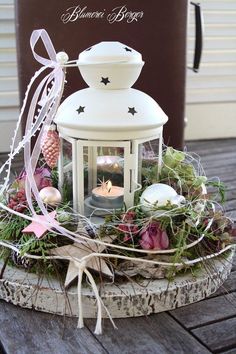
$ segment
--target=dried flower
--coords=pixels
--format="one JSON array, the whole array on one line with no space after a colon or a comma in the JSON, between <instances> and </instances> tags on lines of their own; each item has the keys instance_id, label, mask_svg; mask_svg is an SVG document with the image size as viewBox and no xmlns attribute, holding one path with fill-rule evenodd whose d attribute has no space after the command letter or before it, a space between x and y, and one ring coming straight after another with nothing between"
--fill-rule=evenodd
<instances>
[{"instance_id":1,"label":"dried flower","mask_svg":"<svg viewBox=\"0 0 236 354\"><path fill-rule=\"evenodd\" d=\"M126 242L129 241L133 239L133 236L137 236L139 234L139 230L138 226L133 224L128 224L128 223L126 224L119 224L118 229L120 232L124 233L124 239L122 239Z\"/></svg>"},{"instance_id":2,"label":"dried flower","mask_svg":"<svg viewBox=\"0 0 236 354\"><path fill-rule=\"evenodd\" d=\"M136 213L133 211L130 211L126 212L126 213L122 215L122 221L129 223L132 223L134 220L136 216Z\"/></svg>"},{"instance_id":3,"label":"dried flower","mask_svg":"<svg viewBox=\"0 0 236 354\"><path fill-rule=\"evenodd\" d=\"M160 224L161 223L156 222L152 222L144 229L140 232L141 240L140 239L140 244L142 248L147 250L152 249L160 250L165 249L167 249L169 245L169 239L167 234L166 231L161 229Z\"/></svg>"},{"instance_id":4,"label":"dried flower","mask_svg":"<svg viewBox=\"0 0 236 354\"><path fill-rule=\"evenodd\" d=\"M51 175L50 169L42 167L37 167L39 168L36 168L34 173L34 177L38 190L40 190L45 187L52 186ZM16 187L18 189L23 189L25 188L26 172L24 169L20 174L15 183L14 182L14 187Z\"/></svg>"}]
</instances>

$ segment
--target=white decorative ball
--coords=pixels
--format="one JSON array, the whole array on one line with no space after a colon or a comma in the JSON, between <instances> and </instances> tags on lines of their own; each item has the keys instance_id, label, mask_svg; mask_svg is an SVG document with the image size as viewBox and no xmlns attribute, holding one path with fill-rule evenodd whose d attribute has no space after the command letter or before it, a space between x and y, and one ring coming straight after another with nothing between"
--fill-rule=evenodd
<instances>
[{"instance_id":1,"label":"white decorative ball","mask_svg":"<svg viewBox=\"0 0 236 354\"><path fill-rule=\"evenodd\" d=\"M168 202L169 202L174 205L179 205L186 200L183 196L177 194L177 193L171 186L164 184L160 183L156 183L146 188L142 194L140 198L140 203L143 211L148 212L150 212L153 206L159 207L164 206L166 206Z\"/></svg>"},{"instance_id":2,"label":"white decorative ball","mask_svg":"<svg viewBox=\"0 0 236 354\"><path fill-rule=\"evenodd\" d=\"M63 52L58 52L56 55L56 59L58 63L62 65L67 63L69 59L68 55L66 54L68 53L61 51Z\"/></svg>"},{"instance_id":3,"label":"white decorative ball","mask_svg":"<svg viewBox=\"0 0 236 354\"><path fill-rule=\"evenodd\" d=\"M39 195L43 203L53 206L55 206L61 202L62 198L61 194L58 189L57 189L53 187L44 187L44 188L40 190Z\"/></svg>"}]
</instances>

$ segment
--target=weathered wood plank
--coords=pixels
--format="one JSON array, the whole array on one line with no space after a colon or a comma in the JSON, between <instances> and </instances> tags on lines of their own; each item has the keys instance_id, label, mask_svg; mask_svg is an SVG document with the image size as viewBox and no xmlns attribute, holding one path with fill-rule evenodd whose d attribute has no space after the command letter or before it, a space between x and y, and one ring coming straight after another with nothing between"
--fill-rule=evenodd
<instances>
[{"instance_id":1,"label":"weathered wood plank","mask_svg":"<svg viewBox=\"0 0 236 354\"><path fill-rule=\"evenodd\" d=\"M235 189L236 187L236 180L234 175L234 179L230 180L228 180L228 175L225 179L226 182L224 182L226 185L227 189Z\"/></svg>"},{"instance_id":2,"label":"weathered wood plank","mask_svg":"<svg viewBox=\"0 0 236 354\"><path fill-rule=\"evenodd\" d=\"M226 211L226 215L233 220L236 220L236 210L231 211L227 212Z\"/></svg>"},{"instance_id":3,"label":"weathered wood plank","mask_svg":"<svg viewBox=\"0 0 236 354\"><path fill-rule=\"evenodd\" d=\"M214 298L206 299L197 303L193 304L171 311L170 314L182 324L187 328L191 329L192 328L208 324L217 321L231 317L236 316L236 292L225 295L219 296Z\"/></svg>"},{"instance_id":4,"label":"weathered wood plank","mask_svg":"<svg viewBox=\"0 0 236 354\"><path fill-rule=\"evenodd\" d=\"M200 151L202 150L196 151L198 150L194 151L194 149L189 150L187 146L186 150L188 153L193 155L196 159L200 159L200 160L203 164L207 162L215 162L220 160L224 158L227 160L231 160L235 161L234 147L232 146L228 146L230 147L222 148L223 147L216 149L218 148L210 148L207 152L206 150Z\"/></svg>"},{"instance_id":5,"label":"weathered wood plank","mask_svg":"<svg viewBox=\"0 0 236 354\"><path fill-rule=\"evenodd\" d=\"M236 189L230 189L232 190L228 190L226 193L226 200L229 201L233 201L234 199L235 204L235 208L233 209L236 209Z\"/></svg>"},{"instance_id":6,"label":"weathered wood plank","mask_svg":"<svg viewBox=\"0 0 236 354\"><path fill-rule=\"evenodd\" d=\"M210 171L205 169L205 174L207 177L209 181L219 181L224 183L226 188L227 188L230 190L235 189L230 185L235 182L235 175L236 165L231 167L233 168L229 170L228 171L226 175L225 172L222 167L222 170L218 169L218 173L215 169L212 173Z\"/></svg>"},{"instance_id":7,"label":"weathered wood plank","mask_svg":"<svg viewBox=\"0 0 236 354\"><path fill-rule=\"evenodd\" d=\"M197 353L201 354L210 353L207 349L188 333L175 321L166 313L161 313L163 314L153 315L148 317L131 318L127 321L126 319L117 319L115 322L118 328L118 334L113 328L109 320L104 321L104 335L96 337L99 341L110 354L116 354L120 353L125 354L141 354L145 353L152 354L172 354L181 353L192 354ZM94 321L89 320L85 321L92 330L94 326Z\"/></svg>"},{"instance_id":8,"label":"weathered wood plank","mask_svg":"<svg viewBox=\"0 0 236 354\"><path fill-rule=\"evenodd\" d=\"M232 164L236 165L236 158L235 153L232 149L232 151L224 151L220 153L215 153L212 155L198 155L200 160L200 162L206 169L209 164L210 168L211 166L220 167L223 165Z\"/></svg>"},{"instance_id":9,"label":"weathered wood plank","mask_svg":"<svg viewBox=\"0 0 236 354\"><path fill-rule=\"evenodd\" d=\"M233 200L228 200L224 205L224 209L227 211L235 211L236 209L236 199L231 199Z\"/></svg>"},{"instance_id":10,"label":"weathered wood plank","mask_svg":"<svg viewBox=\"0 0 236 354\"><path fill-rule=\"evenodd\" d=\"M7 354L30 354L34 353L41 354L63 354L67 353L74 354L98 354L105 354L106 352L90 332L87 328L77 330L77 320L72 318L63 318L59 316L55 316L48 314L36 312L19 308L10 304L7 304L1 301L0 304L0 320L1 324L0 333L0 340Z\"/></svg>"},{"instance_id":11,"label":"weathered wood plank","mask_svg":"<svg viewBox=\"0 0 236 354\"><path fill-rule=\"evenodd\" d=\"M219 165L219 160L223 160L223 159L227 161L231 161L235 163L236 163L236 157L234 149L227 151L224 150L217 153L214 151L212 151L212 154L201 155L200 158L202 163L204 164L209 162L210 163L218 163Z\"/></svg>"},{"instance_id":12,"label":"weathered wood plank","mask_svg":"<svg viewBox=\"0 0 236 354\"><path fill-rule=\"evenodd\" d=\"M223 321L209 325L194 329L192 333L212 351L214 352L218 352L225 349L229 349L234 348L234 353L236 353L236 317Z\"/></svg>"},{"instance_id":13,"label":"weathered wood plank","mask_svg":"<svg viewBox=\"0 0 236 354\"><path fill-rule=\"evenodd\" d=\"M227 159L230 157L233 159L233 151L235 150L235 146L231 146L231 147L226 146L226 147L215 148L210 148L207 150L197 150L191 149L191 150L187 148L186 151L191 154L195 155L196 158L200 158L200 160L204 163L207 161L215 161L219 156L219 161L221 155L228 154Z\"/></svg>"},{"instance_id":14,"label":"weathered wood plank","mask_svg":"<svg viewBox=\"0 0 236 354\"><path fill-rule=\"evenodd\" d=\"M200 156L203 167L208 178L215 177L219 177L221 181L226 182L230 189L231 181L235 182L236 158L236 153L235 155L236 147L236 139L225 139L223 140L200 141L194 142L188 142L187 147L188 151L196 152Z\"/></svg>"},{"instance_id":15,"label":"weathered wood plank","mask_svg":"<svg viewBox=\"0 0 236 354\"><path fill-rule=\"evenodd\" d=\"M234 182L235 180L235 172L231 173L233 174L225 175L222 170L222 175L220 175L220 171L217 177L219 178L222 183L223 181L226 185L230 186L231 182ZM208 178L216 177L215 173L214 175L210 175L207 173Z\"/></svg>"},{"instance_id":16,"label":"weathered wood plank","mask_svg":"<svg viewBox=\"0 0 236 354\"><path fill-rule=\"evenodd\" d=\"M205 172L208 178L219 177L220 177L221 180L223 180L227 181L229 177L233 175L235 178L235 164L233 165L229 165L221 167L219 162L219 166L217 167L207 167L207 170L205 167Z\"/></svg>"},{"instance_id":17,"label":"weathered wood plank","mask_svg":"<svg viewBox=\"0 0 236 354\"><path fill-rule=\"evenodd\" d=\"M236 270L236 254L233 259L232 270L231 269L232 272Z\"/></svg>"},{"instance_id":18,"label":"weathered wood plank","mask_svg":"<svg viewBox=\"0 0 236 354\"><path fill-rule=\"evenodd\" d=\"M225 166L221 167L221 161L220 159L218 165L214 166L212 166L212 168L210 163L206 163L204 167L206 172L211 176L215 175L215 172L219 171L219 173L225 172L225 176L227 179L227 175L226 172L229 171L234 170L235 162L230 164L228 164Z\"/></svg>"},{"instance_id":19,"label":"weathered wood plank","mask_svg":"<svg viewBox=\"0 0 236 354\"><path fill-rule=\"evenodd\" d=\"M236 161L232 160L230 160L222 159L217 162L217 161L209 163L210 162L207 162L203 164L202 165L206 174L208 178L218 176L219 173L221 177L221 179L227 180L228 177L226 172L231 171L236 168Z\"/></svg>"},{"instance_id":20,"label":"weathered wood plank","mask_svg":"<svg viewBox=\"0 0 236 354\"><path fill-rule=\"evenodd\" d=\"M186 141L186 146L188 150L205 152L206 153L212 153L212 151L216 151L217 152L228 149L232 151L233 147L235 147L236 145L236 139L234 138L231 138L227 139L222 139L204 140L190 141Z\"/></svg>"},{"instance_id":21,"label":"weathered wood plank","mask_svg":"<svg viewBox=\"0 0 236 354\"><path fill-rule=\"evenodd\" d=\"M234 348L224 351L219 352L222 354L235 354L236 352L236 348Z\"/></svg>"},{"instance_id":22,"label":"weathered wood plank","mask_svg":"<svg viewBox=\"0 0 236 354\"><path fill-rule=\"evenodd\" d=\"M231 149L232 150L228 151L223 150L222 152L211 151L212 154L208 153L204 155L205 154L199 153L198 155L200 158L200 162L202 165L205 171L208 176L212 176L221 174L222 178L226 178L228 177L225 171L229 171L233 169L236 165L236 153L235 155L236 145L235 148L231 148Z\"/></svg>"},{"instance_id":23,"label":"weathered wood plank","mask_svg":"<svg viewBox=\"0 0 236 354\"><path fill-rule=\"evenodd\" d=\"M187 146L185 150L189 153L194 155L198 155L201 159L206 160L211 160L211 159L215 160L216 158L222 154L229 154L229 156L233 156L233 152L235 149L236 144L236 140L235 138L235 143L230 146L215 146L204 149L200 149L190 148Z\"/></svg>"},{"instance_id":24,"label":"weathered wood plank","mask_svg":"<svg viewBox=\"0 0 236 354\"><path fill-rule=\"evenodd\" d=\"M236 271L233 271L230 275L229 277L224 283L215 293L211 295L211 297L215 297L221 295L226 295L228 293L232 292L236 292Z\"/></svg>"}]
</instances>

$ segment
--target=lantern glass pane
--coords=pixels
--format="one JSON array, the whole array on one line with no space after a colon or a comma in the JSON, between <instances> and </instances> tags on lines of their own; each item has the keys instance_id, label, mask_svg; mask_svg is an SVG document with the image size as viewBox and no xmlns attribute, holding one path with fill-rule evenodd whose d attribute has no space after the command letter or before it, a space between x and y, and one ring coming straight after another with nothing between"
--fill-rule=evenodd
<instances>
[{"instance_id":1,"label":"lantern glass pane","mask_svg":"<svg viewBox=\"0 0 236 354\"><path fill-rule=\"evenodd\" d=\"M116 186L123 187L124 183L124 147L104 146L87 146L83 148L84 174L84 198L91 196L93 189L101 185L102 181L103 182L111 181L112 185Z\"/></svg>"},{"instance_id":2,"label":"lantern glass pane","mask_svg":"<svg viewBox=\"0 0 236 354\"><path fill-rule=\"evenodd\" d=\"M73 188L72 190L73 182L72 161L72 144L66 140L63 139L62 144L63 167L63 180L62 189L63 201L70 202L72 203L73 199Z\"/></svg>"},{"instance_id":3,"label":"lantern glass pane","mask_svg":"<svg viewBox=\"0 0 236 354\"><path fill-rule=\"evenodd\" d=\"M87 146L83 148L84 174L84 189L85 211L86 215L88 215L96 209L104 209L121 208L123 204L124 171L124 147L104 146L96 146L94 143L94 146Z\"/></svg>"},{"instance_id":4,"label":"lantern glass pane","mask_svg":"<svg viewBox=\"0 0 236 354\"><path fill-rule=\"evenodd\" d=\"M116 147L97 147L97 181L98 185L102 180L106 181L111 180L112 184L118 186L123 187L124 181L124 148Z\"/></svg>"},{"instance_id":5,"label":"lantern glass pane","mask_svg":"<svg viewBox=\"0 0 236 354\"><path fill-rule=\"evenodd\" d=\"M158 171L158 167L159 145L159 139L153 139L155 140L150 140L139 144L139 153L138 174L138 182L143 186L151 184L156 182Z\"/></svg>"}]
</instances>

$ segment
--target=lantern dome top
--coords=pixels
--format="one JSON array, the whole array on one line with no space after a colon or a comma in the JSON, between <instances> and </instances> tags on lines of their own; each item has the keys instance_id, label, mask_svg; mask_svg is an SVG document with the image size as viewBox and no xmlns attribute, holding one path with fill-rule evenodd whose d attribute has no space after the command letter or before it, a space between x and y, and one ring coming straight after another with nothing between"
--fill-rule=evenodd
<instances>
[{"instance_id":1,"label":"lantern dome top","mask_svg":"<svg viewBox=\"0 0 236 354\"><path fill-rule=\"evenodd\" d=\"M118 42L104 41L90 47L79 54L78 65L97 64L116 64L120 63L127 64L132 64L136 63L143 64L142 55L137 51L122 43Z\"/></svg>"},{"instance_id":2,"label":"lantern dome top","mask_svg":"<svg viewBox=\"0 0 236 354\"><path fill-rule=\"evenodd\" d=\"M122 140L141 139L155 136L168 119L166 115L155 101L148 95L136 89L116 90L100 90L91 88L87 88L76 92L67 98L59 107L55 121L60 132L64 135L75 138L98 140Z\"/></svg>"},{"instance_id":3,"label":"lantern dome top","mask_svg":"<svg viewBox=\"0 0 236 354\"><path fill-rule=\"evenodd\" d=\"M137 80L144 64L140 53L126 45L119 42L106 41L108 42L101 42L85 50L79 54L79 58L77 62L80 72L87 85L93 88L104 89L121 89L130 88Z\"/></svg>"},{"instance_id":4,"label":"lantern dome top","mask_svg":"<svg viewBox=\"0 0 236 354\"><path fill-rule=\"evenodd\" d=\"M138 78L144 63L141 54L133 49L119 42L101 42L91 47L84 51L79 55L78 64L81 74L85 81L90 87L76 92L67 98L59 107L55 120L59 131L65 136L73 138L96 140L113 140L117 141L122 140L145 139L150 137L159 136L162 128L168 119L166 115L157 103L148 95L138 90L130 88Z\"/></svg>"}]
</instances>

